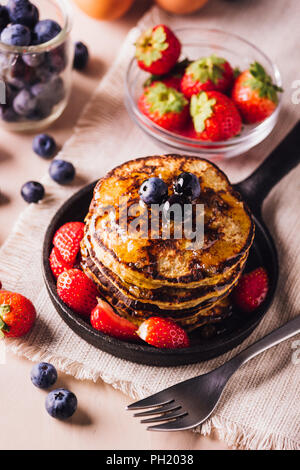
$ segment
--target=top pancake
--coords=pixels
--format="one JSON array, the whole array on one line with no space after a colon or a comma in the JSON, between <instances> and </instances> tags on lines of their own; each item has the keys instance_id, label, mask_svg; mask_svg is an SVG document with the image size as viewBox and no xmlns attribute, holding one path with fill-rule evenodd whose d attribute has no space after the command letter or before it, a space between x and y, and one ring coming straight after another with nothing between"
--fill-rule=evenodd
<instances>
[{"instance_id":1,"label":"top pancake","mask_svg":"<svg viewBox=\"0 0 300 470\"><path fill-rule=\"evenodd\" d=\"M164 155L131 160L114 169L96 184L94 195L86 221L86 232L91 238L96 256L102 264L117 274L122 280L147 288L171 285L195 287L208 283L221 281L223 275L240 261L250 248L254 235L254 224L250 213L240 195L235 191L222 171L210 162L201 158L175 155ZM148 233L128 233L118 223L120 213L119 208L121 198L128 210L135 204L139 204L139 214L149 214L149 208L140 201L138 190L146 179L155 176L162 178L169 186L169 195L173 194L173 183L182 172L191 172L199 178L202 192L196 203L203 204L205 213L204 244L202 248L191 250L191 240L184 237L177 239L151 239Z\"/></svg>"}]
</instances>

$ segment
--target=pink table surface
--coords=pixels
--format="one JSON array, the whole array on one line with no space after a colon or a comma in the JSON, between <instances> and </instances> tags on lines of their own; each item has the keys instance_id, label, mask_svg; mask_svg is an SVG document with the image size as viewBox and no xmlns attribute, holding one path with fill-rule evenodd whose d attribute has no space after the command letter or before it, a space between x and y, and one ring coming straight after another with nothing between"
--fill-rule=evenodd
<instances>
[{"instance_id":1,"label":"pink table surface","mask_svg":"<svg viewBox=\"0 0 300 470\"><path fill-rule=\"evenodd\" d=\"M61 373L58 385L71 389L79 398L79 409L72 419L65 423L59 422L50 418L44 408L45 392L33 388L29 378L32 365L29 361L7 354L5 365L0 365L1 381L1 406L0 449L152 449L173 449L177 450L210 449L226 449L227 447L214 436L205 438L191 432L167 433L150 433L124 409L130 403L130 399L101 381L96 384L89 382L81 382ZM74 72L74 84L70 104L61 118L48 130L61 146L71 134L74 125L84 105L117 54L123 40L129 29L133 27L149 5L150 0L138 0L135 5L125 17L115 22L103 22L92 20L75 8L73 39L80 39L88 44L91 54L89 69L83 74ZM26 180L38 179L47 171L48 163L37 157L31 150L32 135L24 134L13 134L0 130L0 189L3 194L0 205L0 245L4 242L19 214L26 205L19 194L20 187Z\"/></svg>"}]
</instances>

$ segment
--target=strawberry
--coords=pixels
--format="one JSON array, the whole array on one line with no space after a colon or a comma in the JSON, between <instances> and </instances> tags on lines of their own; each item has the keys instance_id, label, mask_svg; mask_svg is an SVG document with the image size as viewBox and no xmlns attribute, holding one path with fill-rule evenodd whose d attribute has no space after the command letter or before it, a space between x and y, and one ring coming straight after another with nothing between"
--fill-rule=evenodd
<instances>
[{"instance_id":1,"label":"strawberry","mask_svg":"<svg viewBox=\"0 0 300 470\"><path fill-rule=\"evenodd\" d=\"M84 223L80 222L69 222L60 227L57 231L53 239L53 243L59 252L64 262L70 265L73 267L80 249L80 243L84 235Z\"/></svg>"},{"instance_id":2,"label":"strawberry","mask_svg":"<svg viewBox=\"0 0 300 470\"><path fill-rule=\"evenodd\" d=\"M150 86L156 82L160 82L164 83L168 87L174 88L180 92L181 90L181 81L186 68L191 62L187 58L175 64L175 65L169 73L165 75L152 75L146 80L144 84L144 88Z\"/></svg>"},{"instance_id":3,"label":"strawberry","mask_svg":"<svg viewBox=\"0 0 300 470\"><path fill-rule=\"evenodd\" d=\"M166 26L161 24L149 29L140 36L136 43L136 57L140 68L153 74L158 75L162 75L168 73L176 63L181 53L181 45L179 41L172 31Z\"/></svg>"},{"instance_id":4,"label":"strawberry","mask_svg":"<svg viewBox=\"0 0 300 470\"><path fill-rule=\"evenodd\" d=\"M241 118L237 109L232 100L226 96L216 91L209 91L205 92L201 92L197 95L192 95L190 106L190 111L193 121L196 135L194 136L200 140L211 141L222 141L233 137L240 133L242 125Z\"/></svg>"},{"instance_id":5,"label":"strawberry","mask_svg":"<svg viewBox=\"0 0 300 470\"><path fill-rule=\"evenodd\" d=\"M268 284L269 286L267 271L261 267L249 273L242 276L238 284L234 290L232 296L235 305L243 311L246 312L251 312L258 308L265 299L268 291Z\"/></svg>"},{"instance_id":6,"label":"strawberry","mask_svg":"<svg viewBox=\"0 0 300 470\"><path fill-rule=\"evenodd\" d=\"M114 337L125 340L137 339L136 330L139 328L128 320L117 315L112 308L108 303L98 299L98 304L92 311L90 320L93 327L97 330Z\"/></svg>"},{"instance_id":7,"label":"strawberry","mask_svg":"<svg viewBox=\"0 0 300 470\"><path fill-rule=\"evenodd\" d=\"M96 286L93 281L89 278L79 269L72 269L62 272L59 276L57 282L57 293L63 302L75 312L84 316L89 316L94 308L97 304L97 299L98 291Z\"/></svg>"},{"instance_id":8,"label":"strawberry","mask_svg":"<svg viewBox=\"0 0 300 470\"><path fill-rule=\"evenodd\" d=\"M137 332L138 336L149 344L158 348L174 349L179 348L185 348L189 346L189 339L185 330L184 330L177 324L172 320L159 317L152 317L142 323Z\"/></svg>"},{"instance_id":9,"label":"strawberry","mask_svg":"<svg viewBox=\"0 0 300 470\"><path fill-rule=\"evenodd\" d=\"M260 122L264 120L273 113L277 106L278 102L278 92L282 92L283 89L272 83L272 78L268 75L263 67L258 62L254 62L249 69L240 74L235 81L232 92L232 98L238 108L245 123L252 124Z\"/></svg>"},{"instance_id":10,"label":"strawberry","mask_svg":"<svg viewBox=\"0 0 300 470\"><path fill-rule=\"evenodd\" d=\"M172 131L182 128L185 124L188 118L189 111L188 102L184 97L183 94L172 88L167 87L163 82L154 82L151 86L146 88L140 98L138 104L140 111L159 126Z\"/></svg>"},{"instance_id":11,"label":"strawberry","mask_svg":"<svg viewBox=\"0 0 300 470\"><path fill-rule=\"evenodd\" d=\"M51 269L54 276L55 276L56 280L63 271L71 269L73 267L70 263L66 263L62 257L60 253L56 247L53 247L53 248L51 252L49 260Z\"/></svg>"},{"instance_id":12,"label":"strawberry","mask_svg":"<svg viewBox=\"0 0 300 470\"><path fill-rule=\"evenodd\" d=\"M6 291L0 291L0 336L13 337L21 337L28 333L34 324L36 317L36 311L30 300L20 294Z\"/></svg>"},{"instance_id":13,"label":"strawberry","mask_svg":"<svg viewBox=\"0 0 300 470\"><path fill-rule=\"evenodd\" d=\"M191 96L197 94L201 91L217 91L225 93L232 87L234 79L234 73L232 67L225 59L212 55L210 57L202 58L191 63L187 68L181 82L181 90L187 98L191 98Z\"/></svg>"}]
</instances>

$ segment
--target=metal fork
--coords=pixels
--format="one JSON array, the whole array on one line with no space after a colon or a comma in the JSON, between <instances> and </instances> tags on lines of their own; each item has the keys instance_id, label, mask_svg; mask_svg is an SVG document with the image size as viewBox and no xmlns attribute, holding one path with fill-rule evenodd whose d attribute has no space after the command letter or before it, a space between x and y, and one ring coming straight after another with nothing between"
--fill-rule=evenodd
<instances>
[{"instance_id":1,"label":"metal fork","mask_svg":"<svg viewBox=\"0 0 300 470\"><path fill-rule=\"evenodd\" d=\"M136 410L148 408L150 410L134 414L135 417L152 417L142 420L141 423L163 423L148 427L147 429L153 431L177 431L191 429L203 423L212 413L216 407L227 383L233 374L244 364L254 357L266 350L295 335L300 332L300 316L297 317L255 343L224 364L220 367L206 374L190 379L168 388L147 398L132 404L127 407L128 410Z\"/></svg>"}]
</instances>

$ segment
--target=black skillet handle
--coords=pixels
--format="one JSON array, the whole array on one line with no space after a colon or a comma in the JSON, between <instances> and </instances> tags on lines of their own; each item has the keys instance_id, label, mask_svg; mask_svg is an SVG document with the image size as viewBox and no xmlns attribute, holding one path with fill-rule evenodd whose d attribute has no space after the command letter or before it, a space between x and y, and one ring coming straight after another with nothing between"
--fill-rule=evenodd
<instances>
[{"instance_id":1,"label":"black skillet handle","mask_svg":"<svg viewBox=\"0 0 300 470\"><path fill-rule=\"evenodd\" d=\"M286 175L294 168L297 166L300 161L300 121L299 121L292 130L266 159L261 166L256 169L248 178L236 185L236 189L240 192L254 213L259 213L264 200L274 186Z\"/></svg>"}]
</instances>

